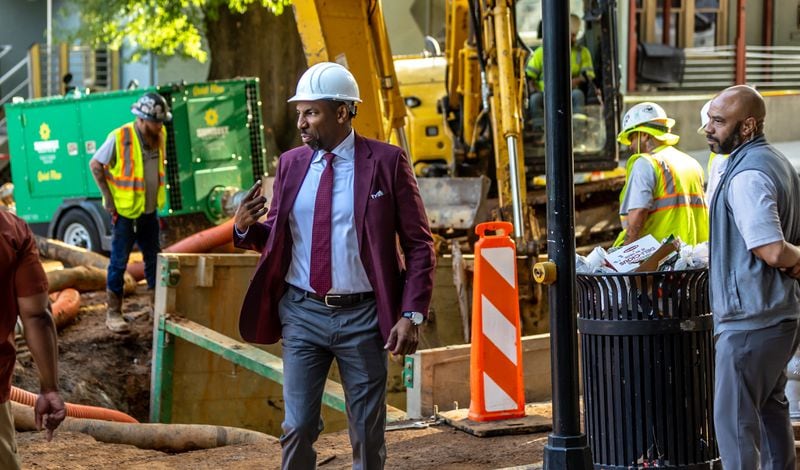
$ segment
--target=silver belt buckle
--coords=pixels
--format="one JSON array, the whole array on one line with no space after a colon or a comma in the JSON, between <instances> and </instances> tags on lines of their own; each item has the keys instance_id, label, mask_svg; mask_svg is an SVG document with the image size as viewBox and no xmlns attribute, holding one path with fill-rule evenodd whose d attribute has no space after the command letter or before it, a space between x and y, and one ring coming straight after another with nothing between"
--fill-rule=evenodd
<instances>
[{"instance_id":1,"label":"silver belt buckle","mask_svg":"<svg viewBox=\"0 0 800 470\"><path fill-rule=\"evenodd\" d=\"M332 299L339 299L343 296L342 295L334 294L326 294L324 298L324 302L327 307L333 308L337 308L342 307L339 305L334 305L329 303L329 298Z\"/></svg>"}]
</instances>

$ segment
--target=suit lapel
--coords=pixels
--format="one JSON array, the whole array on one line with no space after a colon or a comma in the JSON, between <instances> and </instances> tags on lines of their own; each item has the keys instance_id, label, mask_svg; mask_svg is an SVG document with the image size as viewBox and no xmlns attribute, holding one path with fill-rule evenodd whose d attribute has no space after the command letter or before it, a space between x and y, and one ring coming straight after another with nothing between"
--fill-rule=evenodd
<instances>
[{"instance_id":1,"label":"suit lapel","mask_svg":"<svg viewBox=\"0 0 800 470\"><path fill-rule=\"evenodd\" d=\"M364 138L356 134L354 162L354 213L359 246L362 246L362 240L366 208L370 189L375 169L375 163L370 146Z\"/></svg>"},{"instance_id":2,"label":"suit lapel","mask_svg":"<svg viewBox=\"0 0 800 470\"><path fill-rule=\"evenodd\" d=\"M286 170L282 195L281 206L279 210L279 217L282 219L277 224L280 228L287 219L296 199L309 167L314 152L311 148L305 147L303 152L296 158L290 161L290 167Z\"/></svg>"}]
</instances>

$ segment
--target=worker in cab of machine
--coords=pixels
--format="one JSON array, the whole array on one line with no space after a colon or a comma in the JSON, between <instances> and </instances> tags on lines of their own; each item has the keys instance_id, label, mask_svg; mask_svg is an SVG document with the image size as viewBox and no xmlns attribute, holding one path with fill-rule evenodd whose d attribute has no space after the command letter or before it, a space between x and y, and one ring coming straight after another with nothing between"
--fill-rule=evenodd
<instances>
[{"instance_id":1,"label":"worker in cab of machine","mask_svg":"<svg viewBox=\"0 0 800 470\"><path fill-rule=\"evenodd\" d=\"M7 211L0 209L0 304L2 308L0 327L0 468L7 470L20 469L20 463L16 445L14 422L10 400L12 392L12 377L16 363L15 327L18 317L22 323L25 341L38 369L40 381L40 391L36 399L33 411L37 428L47 429L47 440L51 439L54 431L66 417L66 408L58 390L58 353L56 328L50 310L47 278L39 257L39 251L32 231L24 221ZM35 459L31 459L28 465L35 466Z\"/></svg>"},{"instance_id":2,"label":"worker in cab of machine","mask_svg":"<svg viewBox=\"0 0 800 470\"><path fill-rule=\"evenodd\" d=\"M157 255L160 250L159 241L159 223L156 210L164 206L165 198L164 165L166 142L166 132L162 123L172 120L166 99L158 93L148 92L142 96L132 105L131 112L136 116L135 120L112 131L90 161L89 166L103 197L103 205L112 218L112 243L107 278L107 305L106 326L115 333L125 333L130 330L122 313L124 275L133 245L137 243L142 253L148 290L154 292Z\"/></svg>"},{"instance_id":3,"label":"worker in cab of machine","mask_svg":"<svg viewBox=\"0 0 800 470\"><path fill-rule=\"evenodd\" d=\"M344 66L324 61L309 68L301 77L290 103L294 104L303 145L282 154L278 161L269 211L258 181L238 207L235 218L234 245L263 253L244 299L239 320L240 335L247 341L266 345L282 339L285 413L281 439L283 469L316 469L315 443L322 429L320 411L325 380L333 359L337 361L347 402L346 409L355 469L384 469L386 450L384 436L386 412L387 351L395 355L413 354L418 345L418 328L426 319L431 298L435 258L432 237L420 194L408 157L399 147L357 135L351 126L360 97L356 79ZM266 221L257 222L266 213Z\"/></svg>"},{"instance_id":4,"label":"worker in cab of machine","mask_svg":"<svg viewBox=\"0 0 800 470\"><path fill-rule=\"evenodd\" d=\"M581 88L589 85L590 81L594 80L595 76L591 54L587 48L577 43L577 37L581 24L581 20L579 16L571 13L570 17L571 63L572 108L573 114L583 114L586 99L585 93ZM544 123L544 44L535 50L527 62L525 72L528 79L530 93L529 106L529 111L534 130L542 131Z\"/></svg>"},{"instance_id":5,"label":"worker in cab of machine","mask_svg":"<svg viewBox=\"0 0 800 470\"><path fill-rule=\"evenodd\" d=\"M659 242L671 235L678 237L686 244L693 245L709 240L709 217L704 192L704 176L702 166L693 158L674 147L680 137L670 132L675 123L657 103L644 102L635 105L624 115L618 141L630 147L632 155L628 159L626 164L627 178L620 195L620 214L623 230L615 241L614 246L629 244L646 235L653 235Z\"/></svg>"}]
</instances>

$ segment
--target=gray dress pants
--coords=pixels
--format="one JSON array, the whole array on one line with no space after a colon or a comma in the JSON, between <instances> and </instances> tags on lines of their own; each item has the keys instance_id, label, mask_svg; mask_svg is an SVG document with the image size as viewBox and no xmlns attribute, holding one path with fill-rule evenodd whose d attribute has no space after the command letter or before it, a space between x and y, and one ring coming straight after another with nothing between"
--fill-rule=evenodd
<instances>
[{"instance_id":1,"label":"gray dress pants","mask_svg":"<svg viewBox=\"0 0 800 470\"><path fill-rule=\"evenodd\" d=\"M795 456L794 439L788 411L788 402L784 392L787 381L786 366L798 346L798 320L789 320L770 327L757 330L727 331L720 334L716 341L715 368L714 423L722 462L724 470L795 469Z\"/></svg>"},{"instance_id":2,"label":"gray dress pants","mask_svg":"<svg viewBox=\"0 0 800 470\"><path fill-rule=\"evenodd\" d=\"M283 434L280 439L282 450L282 470L312 470L316 468L316 453L313 446L323 428L320 412L325 381L333 359L337 362L346 398L349 435L353 451L353 470L383 470L386 454L384 437L386 414L387 353L378 326L376 302L372 299L347 308L330 308L323 303L306 297L301 290L290 287L279 303L279 314L282 326L282 349L284 372L283 394L285 407L285 416L282 425Z\"/></svg>"}]
</instances>

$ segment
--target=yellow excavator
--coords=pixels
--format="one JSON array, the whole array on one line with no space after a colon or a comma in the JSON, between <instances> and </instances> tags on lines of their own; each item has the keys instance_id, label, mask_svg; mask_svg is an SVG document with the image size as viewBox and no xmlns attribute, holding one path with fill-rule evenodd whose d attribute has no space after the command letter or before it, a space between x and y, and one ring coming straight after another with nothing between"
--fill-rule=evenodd
<instances>
[{"instance_id":1,"label":"yellow excavator","mask_svg":"<svg viewBox=\"0 0 800 470\"><path fill-rule=\"evenodd\" d=\"M294 11L309 65L323 61L334 61L346 66L357 76L364 99L354 126L360 134L383 140L392 140L406 149L416 169L434 230L469 231L476 223L491 217L506 219L524 228L523 252L535 253L542 238L543 201L544 145L533 143L525 124L528 95L524 71L531 49L541 43L532 30L542 17L540 0L393 0L389 3L376 0L294 0ZM618 155L615 141L620 105L616 49L615 12L608 2L573 0L573 12L583 19L582 43L591 51L595 65L597 98L573 124L576 182L585 183L576 188L578 244L590 244L619 229L613 206L623 179L612 170L617 167ZM409 31L418 31L420 54L392 55L391 31L408 43Z\"/></svg>"},{"instance_id":2,"label":"yellow excavator","mask_svg":"<svg viewBox=\"0 0 800 470\"><path fill-rule=\"evenodd\" d=\"M520 257L534 263L545 240L544 146L529 129L527 112L528 92L524 68L533 48L541 46L540 34L535 31L542 17L541 0L293 0L294 12L309 66L322 61L335 61L349 68L359 83L362 100L354 126L359 134L382 140L390 140L405 148L414 166L432 229L443 236L470 240L474 224L494 218L513 222ZM573 141L576 176L576 232L577 246L608 242L619 232L618 195L625 178L619 173L616 137L621 103L617 69L615 13L611 2L596 0L571 0L571 11L582 19L581 43L591 51L596 75L584 113L573 120ZM537 303L542 293L528 277L520 280L521 296ZM392 55L392 44L405 54ZM535 330L547 330L543 322ZM530 269L519 269L521 276ZM535 314L542 321L547 315Z\"/></svg>"}]
</instances>

